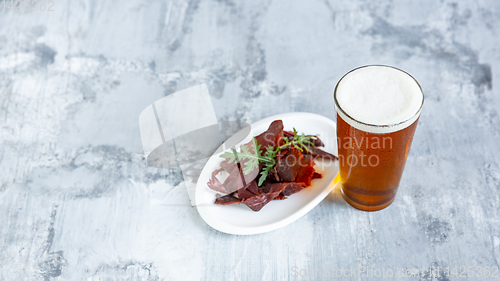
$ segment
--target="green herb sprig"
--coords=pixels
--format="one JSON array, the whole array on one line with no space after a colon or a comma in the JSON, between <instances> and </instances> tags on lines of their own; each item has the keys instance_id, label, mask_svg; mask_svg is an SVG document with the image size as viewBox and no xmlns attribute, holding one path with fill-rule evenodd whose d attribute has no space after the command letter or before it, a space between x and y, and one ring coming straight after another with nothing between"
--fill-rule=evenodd
<instances>
[{"instance_id":1,"label":"green herb sprig","mask_svg":"<svg viewBox=\"0 0 500 281\"><path fill-rule=\"evenodd\" d=\"M270 172L274 167L276 164L277 160L277 156L278 150L275 150L273 147L269 145L266 152L266 157L267 157L273 161L271 161L265 162L265 164L261 172L260 173L260 177L258 182L258 186L261 186L264 181L267 177Z\"/></svg>"},{"instance_id":2,"label":"green herb sprig","mask_svg":"<svg viewBox=\"0 0 500 281\"><path fill-rule=\"evenodd\" d=\"M275 148L270 145L266 147L265 155L261 155L260 149L261 145L258 145L256 138L252 139L251 147L253 151L252 153L248 147L249 146L241 146L241 151L239 152L232 148L230 152L226 152L220 155L221 158L229 159L229 163L235 162L241 164L243 173L246 175L259 167L259 162L265 163L260 175L258 185L261 186L277 162L277 156L282 149L288 146L293 146L303 153L304 149L308 154L309 150L308 145L314 145L311 139L320 135L306 135L302 133L299 135L295 128L293 128L294 136L290 141L287 137L284 137L284 144ZM247 160L246 163L242 161Z\"/></svg>"}]
</instances>

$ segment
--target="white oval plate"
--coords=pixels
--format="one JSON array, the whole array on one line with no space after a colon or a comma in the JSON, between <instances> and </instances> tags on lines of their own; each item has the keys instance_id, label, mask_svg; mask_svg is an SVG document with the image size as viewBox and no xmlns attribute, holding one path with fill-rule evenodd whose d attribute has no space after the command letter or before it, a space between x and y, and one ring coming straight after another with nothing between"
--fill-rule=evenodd
<instances>
[{"instance_id":1,"label":"white oval plate","mask_svg":"<svg viewBox=\"0 0 500 281\"><path fill-rule=\"evenodd\" d=\"M197 182L195 198L198 212L206 223L219 231L231 234L246 235L262 233L274 230L284 226L300 218L317 205L331 192L337 181L336 177L338 173L338 161L332 162L328 161L316 160L315 170L322 174L322 178L312 180L311 186L307 187L283 200L273 200L256 213L244 204L236 204L223 206L214 204L216 192L207 187L207 183L213 171L220 168L220 163L224 160L218 156L222 153L215 153L208 161L203 169ZM336 125L334 121L320 115L309 113L286 113L265 118L252 124L250 134L236 146L237 150L241 144L247 143L254 137L267 130L273 120L282 119L285 130L291 130L294 126L299 133L312 134L317 134L326 145L322 149L337 156Z\"/></svg>"}]
</instances>

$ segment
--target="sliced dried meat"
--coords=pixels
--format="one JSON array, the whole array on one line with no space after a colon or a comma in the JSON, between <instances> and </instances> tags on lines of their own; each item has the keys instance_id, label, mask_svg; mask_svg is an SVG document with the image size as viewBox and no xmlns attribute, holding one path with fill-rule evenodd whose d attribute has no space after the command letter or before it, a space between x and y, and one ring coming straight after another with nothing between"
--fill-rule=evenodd
<instances>
[{"instance_id":1,"label":"sliced dried meat","mask_svg":"<svg viewBox=\"0 0 500 281\"><path fill-rule=\"evenodd\" d=\"M229 173L229 175L224 182L223 185L227 190L229 192L225 192L228 193L235 192L246 185L246 182L244 182L244 175L240 168L236 165Z\"/></svg>"},{"instance_id":2,"label":"sliced dried meat","mask_svg":"<svg viewBox=\"0 0 500 281\"><path fill-rule=\"evenodd\" d=\"M327 160L333 161L338 160L338 157L323 150L317 147L311 146L309 146L309 153L314 156L322 159Z\"/></svg>"},{"instance_id":3,"label":"sliced dried meat","mask_svg":"<svg viewBox=\"0 0 500 281\"><path fill-rule=\"evenodd\" d=\"M305 155L301 160L299 164L300 168L297 175L295 179L295 182L300 182L305 183L308 187L311 183L312 179L315 172L314 167L314 157L311 155Z\"/></svg>"},{"instance_id":4,"label":"sliced dried meat","mask_svg":"<svg viewBox=\"0 0 500 281\"><path fill-rule=\"evenodd\" d=\"M235 165L229 173L229 175L222 184L219 179L215 176L224 170L223 168L213 171L211 177L206 185L211 189L222 193L229 194L238 190L245 187L247 182L252 182L257 177L259 170L257 169L246 175L243 173L238 165Z\"/></svg>"},{"instance_id":5,"label":"sliced dried meat","mask_svg":"<svg viewBox=\"0 0 500 281\"><path fill-rule=\"evenodd\" d=\"M238 166L236 162L232 161L234 162L229 163L229 159L225 159L225 160L221 162L220 167L225 171L229 173L236 167Z\"/></svg>"},{"instance_id":6,"label":"sliced dried meat","mask_svg":"<svg viewBox=\"0 0 500 281\"><path fill-rule=\"evenodd\" d=\"M274 166L269 173L266 180L268 182L277 182L281 181L281 180L278 174L276 166Z\"/></svg>"},{"instance_id":7,"label":"sliced dried meat","mask_svg":"<svg viewBox=\"0 0 500 281\"><path fill-rule=\"evenodd\" d=\"M283 151L279 156L278 162L276 166L279 178L283 181L288 182L294 182L301 168L300 165L303 157L302 152L295 148L291 147Z\"/></svg>"},{"instance_id":8,"label":"sliced dried meat","mask_svg":"<svg viewBox=\"0 0 500 281\"><path fill-rule=\"evenodd\" d=\"M277 144L282 144L284 135L283 130L283 125L282 120L274 120L270 125L267 131L255 137L256 140L258 145L260 145L260 150L263 154L266 151L268 146L275 148Z\"/></svg>"},{"instance_id":9,"label":"sliced dried meat","mask_svg":"<svg viewBox=\"0 0 500 281\"><path fill-rule=\"evenodd\" d=\"M246 205L251 209L256 212L261 210L265 205L271 201L280 194L278 193L274 194L260 194L246 199L241 202Z\"/></svg>"},{"instance_id":10,"label":"sliced dried meat","mask_svg":"<svg viewBox=\"0 0 500 281\"><path fill-rule=\"evenodd\" d=\"M288 146L282 149L278 156L278 161L276 165L269 173L262 186L258 187L256 179L264 165L262 163L247 175L243 173L241 167L245 166L245 159L239 163L234 162L230 163L227 159L221 162L221 169L214 171L208 185L211 189L227 194L223 196L217 193L215 203L221 205L226 205L238 203L242 203L246 205L254 211L259 211L272 200L284 200L289 196L309 186L313 178L322 178L321 174L315 172L314 167L314 159L318 157L324 159L337 160L337 157L318 148L325 145L318 137L311 137L312 144L307 145L310 151L301 151L297 148ZM293 132L283 131L283 125L281 120L275 120L269 127L267 131L255 137L261 153L265 153L268 146L275 147L284 143L283 138L293 139ZM225 170L229 175L226 180L222 184L215 175ZM242 145L248 147L251 153L253 151L253 142Z\"/></svg>"},{"instance_id":11,"label":"sliced dried meat","mask_svg":"<svg viewBox=\"0 0 500 281\"><path fill-rule=\"evenodd\" d=\"M261 134L255 137L256 141L257 141L257 145L260 145L260 152L264 154L267 150L267 147L270 146L274 148L279 144L283 142L284 133L283 135L283 124L281 120L276 120L272 122L267 130ZM241 146L247 146L250 152L254 153L253 146L253 139L247 143Z\"/></svg>"},{"instance_id":12,"label":"sliced dried meat","mask_svg":"<svg viewBox=\"0 0 500 281\"><path fill-rule=\"evenodd\" d=\"M252 181L252 182L243 188L242 188L237 191L238 197L238 198L242 199L246 199L256 195L258 194L258 187L256 181Z\"/></svg>"},{"instance_id":13,"label":"sliced dried meat","mask_svg":"<svg viewBox=\"0 0 500 281\"><path fill-rule=\"evenodd\" d=\"M259 188L256 181L255 181L251 184L250 184L246 187L248 191L249 191L255 194L259 194Z\"/></svg>"},{"instance_id":14,"label":"sliced dried meat","mask_svg":"<svg viewBox=\"0 0 500 281\"><path fill-rule=\"evenodd\" d=\"M246 205L254 211L258 211L267 204L275 198L279 196L281 192L285 189L286 186L273 184L268 188L266 187L263 189L267 189L267 192L259 194L243 200L241 202Z\"/></svg>"},{"instance_id":15,"label":"sliced dried meat","mask_svg":"<svg viewBox=\"0 0 500 281\"><path fill-rule=\"evenodd\" d=\"M284 196L289 196L300 191L301 190L306 187L306 184L301 182L291 182L293 183L288 183L285 188L282 192L281 194Z\"/></svg>"},{"instance_id":16,"label":"sliced dried meat","mask_svg":"<svg viewBox=\"0 0 500 281\"><path fill-rule=\"evenodd\" d=\"M228 159L221 162L221 168L230 174L223 184L222 184L227 191L226 193L230 193L238 190L244 187L249 183L256 179L264 164L261 164L256 168L247 174L243 174L241 167L245 165L246 160L241 161L241 165L237 165L235 162L229 163ZM268 145L274 147L282 141L283 135L283 124L281 120L276 120L269 126L268 130L256 137L258 145L261 145L261 153L266 150ZM249 147L249 151L253 152L252 141L244 145ZM212 185L218 188L214 183Z\"/></svg>"},{"instance_id":17,"label":"sliced dried meat","mask_svg":"<svg viewBox=\"0 0 500 281\"><path fill-rule=\"evenodd\" d=\"M283 191L279 194L285 197L295 193L301 190L307 186L303 183L293 182L281 182L279 183L275 183L267 184L265 187L264 191L267 193L271 192L271 190L281 190ZM274 199L282 199L280 198L282 197L278 198L278 197Z\"/></svg>"},{"instance_id":18,"label":"sliced dried meat","mask_svg":"<svg viewBox=\"0 0 500 281\"><path fill-rule=\"evenodd\" d=\"M215 204L220 205L228 205L238 203L242 202L241 201L241 199L237 198L231 194L228 194L228 195L217 197L215 201Z\"/></svg>"},{"instance_id":19,"label":"sliced dried meat","mask_svg":"<svg viewBox=\"0 0 500 281\"><path fill-rule=\"evenodd\" d=\"M324 147L324 144L319 137L313 137L312 136L311 141L315 147Z\"/></svg>"},{"instance_id":20,"label":"sliced dried meat","mask_svg":"<svg viewBox=\"0 0 500 281\"><path fill-rule=\"evenodd\" d=\"M219 180L214 176L224 169L220 169L212 173L212 178L209 180L208 185L211 189L228 194L236 191L244 187L249 183L253 181L258 175L260 170L260 166L249 173L245 175L242 171L239 165L234 165L232 170L229 173L229 175L224 182L221 184ZM223 188L221 190L221 185Z\"/></svg>"}]
</instances>

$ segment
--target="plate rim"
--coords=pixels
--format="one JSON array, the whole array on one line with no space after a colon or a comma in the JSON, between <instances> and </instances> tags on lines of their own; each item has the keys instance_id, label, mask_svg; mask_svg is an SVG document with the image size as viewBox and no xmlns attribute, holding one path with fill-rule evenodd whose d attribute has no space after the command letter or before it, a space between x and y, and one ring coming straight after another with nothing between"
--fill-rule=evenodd
<instances>
[{"instance_id":1,"label":"plate rim","mask_svg":"<svg viewBox=\"0 0 500 281\"><path fill-rule=\"evenodd\" d=\"M224 233L236 235L249 235L265 233L281 228L297 220L306 214L322 202L335 187L338 176L338 171L337 174L315 198L310 201L304 206L296 210L285 218L275 222L266 225L256 226L249 226L249 227L229 225L220 221L214 219L205 212L200 209L203 208L210 208L214 206L204 206L196 203L197 210L203 221L216 230ZM263 118L254 122L250 126L252 129L255 123L264 123L293 116L294 117L306 116L318 119L320 119L330 125L335 129L333 132L336 135L336 122L325 116L308 112L291 112L287 113L278 114ZM215 156L218 152L214 152L209 158L209 159L203 168L196 184L195 193L195 202L198 202L199 190L207 184L202 184L200 180L211 158ZM241 145L242 141L241 141L236 145ZM251 128L250 134L252 134L252 130Z\"/></svg>"}]
</instances>

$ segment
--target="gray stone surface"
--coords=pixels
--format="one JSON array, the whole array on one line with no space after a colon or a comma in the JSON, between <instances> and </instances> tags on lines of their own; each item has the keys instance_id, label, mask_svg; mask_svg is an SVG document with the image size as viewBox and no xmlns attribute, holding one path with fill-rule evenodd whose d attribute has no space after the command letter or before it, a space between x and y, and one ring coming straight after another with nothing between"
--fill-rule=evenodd
<instances>
[{"instance_id":1,"label":"gray stone surface","mask_svg":"<svg viewBox=\"0 0 500 281\"><path fill-rule=\"evenodd\" d=\"M462 280L466 278L444 276L447 267L474 266L474 272L500 265L500 119L499 115L500 5L496 0L458 1L312 1L230 1L61 1L54 2L53 11L20 12L0 11L0 280L295 280L301 269L343 269L365 267L382 270L421 269L421 275L403 280ZM406 70L419 80L427 97L396 201L388 209L372 213L360 212L347 205L335 192L304 217L280 230L253 236L230 236L209 228L190 205L172 206L171 202L188 202L179 171L147 167L143 159L137 115L152 102L175 91L204 82L208 84L219 119L252 122L277 113L307 111L334 118L332 88L346 71L364 64L389 64ZM359 272L352 280L377 280ZM431 275L438 266L440 277Z\"/></svg>"}]
</instances>

